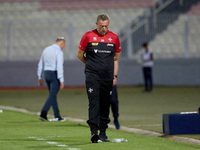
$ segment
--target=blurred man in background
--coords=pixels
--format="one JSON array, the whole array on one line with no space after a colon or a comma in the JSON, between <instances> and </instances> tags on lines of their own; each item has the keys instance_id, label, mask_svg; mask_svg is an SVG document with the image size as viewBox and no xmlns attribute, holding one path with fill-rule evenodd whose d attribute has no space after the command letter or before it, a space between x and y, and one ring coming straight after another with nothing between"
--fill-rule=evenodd
<instances>
[{"instance_id":1,"label":"blurred man in background","mask_svg":"<svg viewBox=\"0 0 200 150\"><path fill-rule=\"evenodd\" d=\"M59 90L64 88L64 75L63 77L64 72L63 65L64 61L63 56L63 51L62 51L64 48L66 43L64 37L58 37L55 43L55 44L52 45L44 49L39 62L38 65L38 72L37 70L38 78L38 84L41 86L43 86L43 82L42 75L43 69L45 78L49 91L49 95L41 111L41 113L39 117L40 120L44 121L48 121L47 116L47 114L51 106L53 107L54 115L58 120L59 121L64 121L65 119L60 116L59 110L57 102L57 94Z\"/></svg>"},{"instance_id":2,"label":"blurred man in background","mask_svg":"<svg viewBox=\"0 0 200 150\"><path fill-rule=\"evenodd\" d=\"M143 69L144 82L145 86L144 92L151 92L153 88L152 73L152 68L154 63L153 60L153 53L149 50L148 45L148 43L144 42L146 43L142 43L144 44L142 45L144 49L141 57Z\"/></svg>"}]
</instances>

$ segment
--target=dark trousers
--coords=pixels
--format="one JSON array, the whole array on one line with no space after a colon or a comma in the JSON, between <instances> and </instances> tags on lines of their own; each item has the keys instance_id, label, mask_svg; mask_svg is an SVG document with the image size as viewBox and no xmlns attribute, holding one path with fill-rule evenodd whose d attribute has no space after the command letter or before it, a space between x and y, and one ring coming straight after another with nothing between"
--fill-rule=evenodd
<instances>
[{"instance_id":1,"label":"dark trousers","mask_svg":"<svg viewBox=\"0 0 200 150\"><path fill-rule=\"evenodd\" d=\"M150 67L143 67L143 73L144 77L145 89L147 91L151 91L153 87L152 74L152 68Z\"/></svg>"},{"instance_id":2,"label":"dark trousers","mask_svg":"<svg viewBox=\"0 0 200 150\"><path fill-rule=\"evenodd\" d=\"M60 84L59 80L57 78L57 72L55 71L45 71L44 76L45 74L45 79L48 86L49 91L49 95L42 109L42 111L41 115L46 116L51 106L53 107L54 114L55 118L61 118L59 111L58 105L57 102L57 94L59 90Z\"/></svg>"},{"instance_id":3,"label":"dark trousers","mask_svg":"<svg viewBox=\"0 0 200 150\"><path fill-rule=\"evenodd\" d=\"M105 81L92 79L86 79L86 88L89 101L89 120L86 122L89 124L91 132L97 134L98 130L100 130L100 134L105 134L105 132L108 127L108 123L110 122L109 113L111 97L112 92L112 88L113 80L109 81Z\"/></svg>"},{"instance_id":4,"label":"dark trousers","mask_svg":"<svg viewBox=\"0 0 200 150\"><path fill-rule=\"evenodd\" d=\"M113 86L112 91L111 106L111 108L113 115L114 119L117 120L119 116L119 109L118 104L119 102L118 101L117 86L115 86L117 85Z\"/></svg>"}]
</instances>

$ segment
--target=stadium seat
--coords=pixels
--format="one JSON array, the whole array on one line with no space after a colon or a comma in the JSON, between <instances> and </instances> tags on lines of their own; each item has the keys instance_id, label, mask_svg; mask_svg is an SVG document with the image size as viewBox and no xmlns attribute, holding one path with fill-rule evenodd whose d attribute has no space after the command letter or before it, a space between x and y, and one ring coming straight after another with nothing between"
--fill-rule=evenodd
<instances>
[{"instance_id":1,"label":"stadium seat","mask_svg":"<svg viewBox=\"0 0 200 150\"><path fill-rule=\"evenodd\" d=\"M153 6L153 0L123 0L125 1L112 0L108 1L104 0L101 1L97 0L73 0L75 1L67 0L0 0L0 27L5 33L0 35L6 35L0 37L0 41L5 41L4 37L7 37L8 31L7 27L9 22L12 22L12 29L13 54L13 58L20 60L26 58L25 57L30 60L37 58L41 55L41 50L48 45L53 43L56 37L61 36L59 35L65 36L67 40L66 51L64 54L65 58L69 58L69 40L70 22L73 27L73 47L77 51L79 42L83 34L88 31L97 28L95 24L97 15L101 13L105 13L109 15L111 19L110 29L114 32L117 33L132 19L144 14L144 8ZM7 42L1 43L1 47L0 52L3 54L2 50L7 49ZM2 26L2 22L4 22L6 26ZM119 17L121 19L119 22Z\"/></svg>"},{"instance_id":2,"label":"stadium seat","mask_svg":"<svg viewBox=\"0 0 200 150\"><path fill-rule=\"evenodd\" d=\"M181 15L178 19L178 20L168 26L166 30L156 36L154 40L149 43L151 49L152 47L155 57L158 58L170 58L174 56L175 57L184 57L185 50L184 45L185 47L184 35L185 33L184 29L185 21L185 15ZM191 57L198 56L200 56L200 50L196 47L200 47L200 45L199 40L200 40L199 36L200 32L200 28L199 23L200 25L200 20L198 16L193 15L189 15L191 16L188 16L188 27L189 25L188 35L189 53Z\"/></svg>"}]
</instances>

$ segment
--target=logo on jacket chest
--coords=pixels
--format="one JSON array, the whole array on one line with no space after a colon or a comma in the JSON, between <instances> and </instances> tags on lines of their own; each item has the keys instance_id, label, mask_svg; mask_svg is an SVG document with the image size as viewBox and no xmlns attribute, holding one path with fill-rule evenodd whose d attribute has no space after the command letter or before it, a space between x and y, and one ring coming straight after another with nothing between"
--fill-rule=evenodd
<instances>
[{"instance_id":1,"label":"logo on jacket chest","mask_svg":"<svg viewBox=\"0 0 200 150\"><path fill-rule=\"evenodd\" d=\"M95 37L93 37L93 41L101 40L99 41L103 42L107 41L111 42L113 40L110 36L108 39L104 38L100 38L102 39Z\"/></svg>"},{"instance_id":2,"label":"logo on jacket chest","mask_svg":"<svg viewBox=\"0 0 200 150\"><path fill-rule=\"evenodd\" d=\"M94 43L95 42L91 43L93 47L94 46L98 46L99 43L96 42Z\"/></svg>"},{"instance_id":3,"label":"logo on jacket chest","mask_svg":"<svg viewBox=\"0 0 200 150\"><path fill-rule=\"evenodd\" d=\"M97 53L111 53L111 51L109 50L104 50L94 49L94 52Z\"/></svg>"}]
</instances>

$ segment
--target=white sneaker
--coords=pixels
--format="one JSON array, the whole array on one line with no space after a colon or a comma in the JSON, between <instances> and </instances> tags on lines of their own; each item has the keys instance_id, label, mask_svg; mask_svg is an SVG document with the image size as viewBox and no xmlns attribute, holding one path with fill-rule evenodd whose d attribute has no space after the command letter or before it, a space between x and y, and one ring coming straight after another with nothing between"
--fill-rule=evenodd
<instances>
[{"instance_id":1,"label":"white sneaker","mask_svg":"<svg viewBox=\"0 0 200 150\"><path fill-rule=\"evenodd\" d=\"M57 120L63 122L66 121L66 118L62 118L64 117L61 118Z\"/></svg>"}]
</instances>

